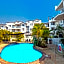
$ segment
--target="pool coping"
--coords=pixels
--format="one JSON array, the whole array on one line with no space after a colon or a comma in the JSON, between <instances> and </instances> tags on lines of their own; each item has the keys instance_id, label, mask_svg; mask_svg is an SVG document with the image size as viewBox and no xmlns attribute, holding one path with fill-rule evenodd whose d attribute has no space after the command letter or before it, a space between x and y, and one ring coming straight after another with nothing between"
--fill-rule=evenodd
<instances>
[{"instance_id":1,"label":"pool coping","mask_svg":"<svg viewBox=\"0 0 64 64\"><path fill-rule=\"evenodd\" d=\"M42 53L42 57L38 59L40 60L40 62L45 60L47 58L52 59L51 58L51 56L49 54L48 57L46 57L47 54L40 49L35 46L34 48L33 46L34 49Z\"/></svg>"},{"instance_id":2,"label":"pool coping","mask_svg":"<svg viewBox=\"0 0 64 64\"><path fill-rule=\"evenodd\" d=\"M16 63L8 62L4 60L0 57L0 61L1 59L0 63L3 64L6 64L4 63L8 64L39 64L42 60L43 62L43 64L44 64L44 59L47 58L51 58L51 56L46 57L46 55L45 57L46 53L39 49L35 46L35 48L33 45L33 48L41 53L42 53L42 57L37 60L33 61L34 62L24 63ZM1 49L3 50L5 47L11 45L9 44L5 46ZM30 44L34 44L32 43L27 43ZM18 43L13 43L16 44ZM22 44L24 44L23 42ZM12 45L13 45L13 44L12 43ZM2 62L3 62L3 63L2 63Z\"/></svg>"}]
</instances>

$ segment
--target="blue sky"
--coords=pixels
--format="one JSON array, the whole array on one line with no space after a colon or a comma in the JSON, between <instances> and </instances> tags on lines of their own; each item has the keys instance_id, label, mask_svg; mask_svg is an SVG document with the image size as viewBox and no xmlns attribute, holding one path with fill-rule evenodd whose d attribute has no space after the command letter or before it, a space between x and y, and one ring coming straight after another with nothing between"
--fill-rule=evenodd
<instances>
[{"instance_id":1,"label":"blue sky","mask_svg":"<svg viewBox=\"0 0 64 64\"><path fill-rule=\"evenodd\" d=\"M58 5L59 4L61 0L0 0L0 23L4 23L12 21L12 22L17 20L20 21L24 21L24 22L28 20L30 20L41 19L43 23L44 22L48 22L48 16L52 17L56 16L59 12L55 11L55 5Z\"/></svg>"}]
</instances>

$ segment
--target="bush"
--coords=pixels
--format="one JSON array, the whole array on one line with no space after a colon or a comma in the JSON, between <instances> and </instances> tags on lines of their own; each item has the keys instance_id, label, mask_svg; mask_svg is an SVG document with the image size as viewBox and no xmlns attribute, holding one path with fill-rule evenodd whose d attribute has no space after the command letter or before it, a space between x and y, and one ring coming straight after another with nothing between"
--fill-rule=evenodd
<instances>
[{"instance_id":1,"label":"bush","mask_svg":"<svg viewBox=\"0 0 64 64\"><path fill-rule=\"evenodd\" d=\"M38 42L38 46L44 48L48 47L47 46L46 43L44 39L42 39L42 42L39 38Z\"/></svg>"},{"instance_id":2,"label":"bush","mask_svg":"<svg viewBox=\"0 0 64 64\"><path fill-rule=\"evenodd\" d=\"M12 39L12 41L17 41L17 39Z\"/></svg>"}]
</instances>

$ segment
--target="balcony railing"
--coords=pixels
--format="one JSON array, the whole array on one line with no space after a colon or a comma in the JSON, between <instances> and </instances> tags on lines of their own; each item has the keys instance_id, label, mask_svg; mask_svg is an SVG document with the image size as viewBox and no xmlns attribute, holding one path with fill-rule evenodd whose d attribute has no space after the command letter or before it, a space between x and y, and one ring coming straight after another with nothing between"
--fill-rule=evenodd
<instances>
[{"instance_id":1,"label":"balcony railing","mask_svg":"<svg viewBox=\"0 0 64 64\"><path fill-rule=\"evenodd\" d=\"M12 26L12 28L21 28L21 26Z\"/></svg>"},{"instance_id":2,"label":"balcony railing","mask_svg":"<svg viewBox=\"0 0 64 64\"><path fill-rule=\"evenodd\" d=\"M21 28L21 26L16 26L16 28Z\"/></svg>"}]
</instances>

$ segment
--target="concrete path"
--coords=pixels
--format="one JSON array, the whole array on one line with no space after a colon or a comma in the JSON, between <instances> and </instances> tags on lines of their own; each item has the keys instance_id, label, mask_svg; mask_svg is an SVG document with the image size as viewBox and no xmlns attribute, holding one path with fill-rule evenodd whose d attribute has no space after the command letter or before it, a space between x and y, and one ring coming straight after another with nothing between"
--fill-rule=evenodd
<instances>
[{"instance_id":1,"label":"concrete path","mask_svg":"<svg viewBox=\"0 0 64 64\"><path fill-rule=\"evenodd\" d=\"M59 53L55 53L55 48L54 47L56 46L50 46L50 48L46 48L41 50L44 51L47 55L51 55L51 59L47 58L44 60L44 63L47 64L64 64L64 60L63 56L58 54ZM42 64L42 63L43 62L39 63Z\"/></svg>"}]
</instances>

